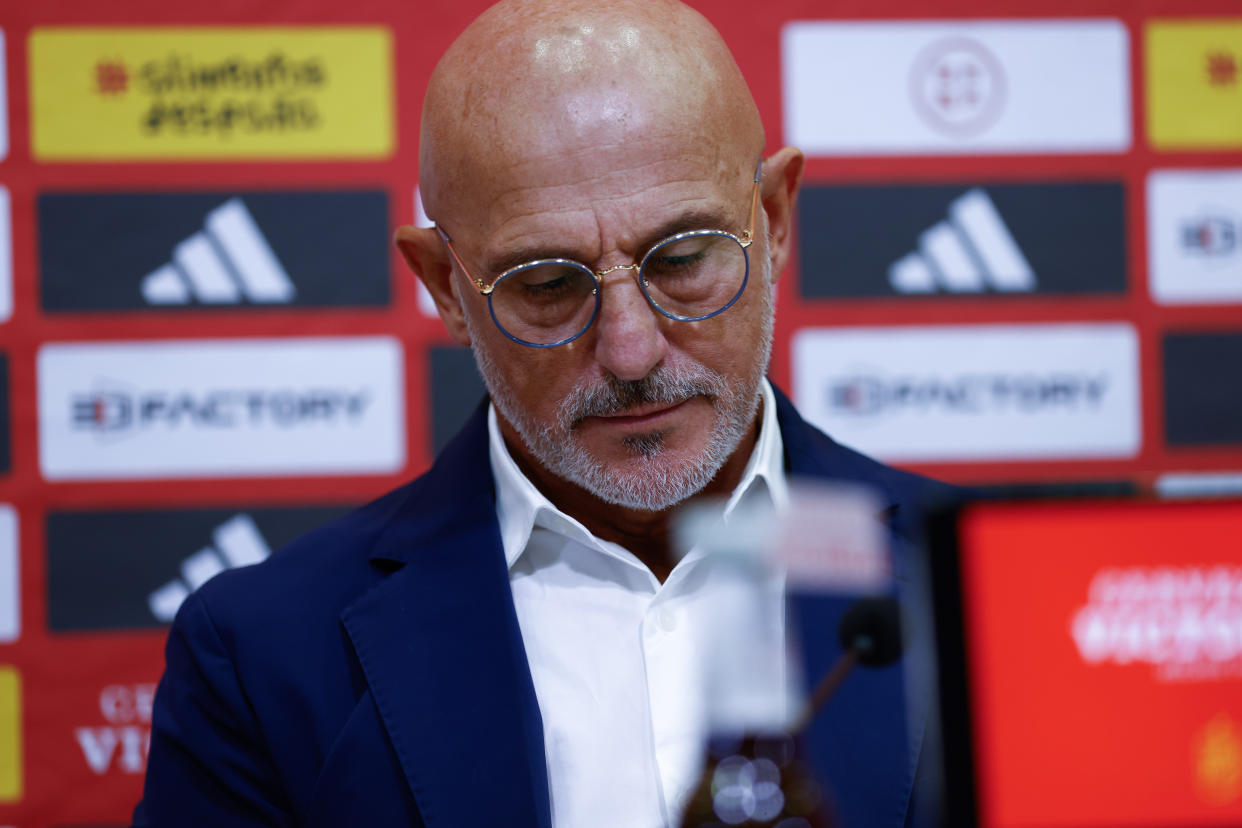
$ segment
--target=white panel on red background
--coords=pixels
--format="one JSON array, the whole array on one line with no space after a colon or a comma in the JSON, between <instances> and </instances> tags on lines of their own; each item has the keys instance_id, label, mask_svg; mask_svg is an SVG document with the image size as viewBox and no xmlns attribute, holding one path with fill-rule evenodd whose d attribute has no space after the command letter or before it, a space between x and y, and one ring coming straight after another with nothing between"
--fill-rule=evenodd
<instances>
[{"instance_id":1,"label":"white panel on red background","mask_svg":"<svg viewBox=\"0 0 1242 828\"><path fill-rule=\"evenodd\" d=\"M1187 498L1233 496L1242 495L1242 472L1186 472L1161 475L1155 482L1156 493L1166 498Z\"/></svg>"},{"instance_id":2,"label":"white panel on red background","mask_svg":"<svg viewBox=\"0 0 1242 828\"><path fill-rule=\"evenodd\" d=\"M804 329L793 340L794 397L803 415L838 441L888 461L935 461L1129 457L1137 454L1141 441L1137 332L1127 323L1065 324Z\"/></svg>"},{"instance_id":3,"label":"white panel on red background","mask_svg":"<svg viewBox=\"0 0 1242 828\"><path fill-rule=\"evenodd\" d=\"M402 345L389 337L60 343L42 346L38 358L40 468L47 480L153 478L305 474L309 475L387 473L403 467L405 459L404 376Z\"/></svg>"},{"instance_id":4,"label":"white panel on red background","mask_svg":"<svg viewBox=\"0 0 1242 828\"><path fill-rule=\"evenodd\" d=\"M4 160L7 156L9 147L9 126L7 96L6 54L4 30L0 28L0 160Z\"/></svg>"},{"instance_id":5,"label":"white panel on red background","mask_svg":"<svg viewBox=\"0 0 1242 828\"><path fill-rule=\"evenodd\" d=\"M0 186L0 322L6 321L12 314L13 303L12 288L12 272L13 274L11 204L9 192L6 187ZM0 59L4 58L0 51Z\"/></svg>"},{"instance_id":6,"label":"white panel on red background","mask_svg":"<svg viewBox=\"0 0 1242 828\"><path fill-rule=\"evenodd\" d=\"M1153 299L1159 303L1171 305L1185 304L1242 302L1242 170L1157 170L1148 175L1147 190L1150 288Z\"/></svg>"},{"instance_id":7,"label":"white panel on red background","mask_svg":"<svg viewBox=\"0 0 1242 828\"><path fill-rule=\"evenodd\" d=\"M0 644L13 642L20 637L21 618L20 609L20 563L17 514L11 505L0 504Z\"/></svg>"},{"instance_id":8,"label":"white panel on red background","mask_svg":"<svg viewBox=\"0 0 1242 828\"><path fill-rule=\"evenodd\" d=\"M1113 19L1069 20L846 22L810 21L788 23L782 32L784 139L812 155L1000 153L1119 153L1131 147L1129 39L1124 23Z\"/></svg>"}]
</instances>

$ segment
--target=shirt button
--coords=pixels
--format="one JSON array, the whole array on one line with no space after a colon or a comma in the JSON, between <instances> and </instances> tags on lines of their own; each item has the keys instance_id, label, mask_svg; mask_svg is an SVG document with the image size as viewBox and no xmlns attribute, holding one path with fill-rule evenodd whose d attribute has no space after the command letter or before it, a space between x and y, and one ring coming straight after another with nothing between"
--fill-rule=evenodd
<instances>
[{"instance_id":1,"label":"shirt button","mask_svg":"<svg viewBox=\"0 0 1242 828\"><path fill-rule=\"evenodd\" d=\"M677 628L677 619L675 614L670 610L666 608L660 610L658 617L658 621L661 628L666 632L671 632Z\"/></svg>"}]
</instances>

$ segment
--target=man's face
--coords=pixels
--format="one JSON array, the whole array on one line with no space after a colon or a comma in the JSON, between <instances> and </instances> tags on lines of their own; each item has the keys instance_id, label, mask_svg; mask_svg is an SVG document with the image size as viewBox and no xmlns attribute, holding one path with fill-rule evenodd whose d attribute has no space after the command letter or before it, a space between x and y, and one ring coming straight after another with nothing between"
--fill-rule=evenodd
<instances>
[{"instance_id":1,"label":"man's face","mask_svg":"<svg viewBox=\"0 0 1242 828\"><path fill-rule=\"evenodd\" d=\"M761 210L750 255L750 282L737 304L718 316L698 322L675 322L657 313L646 302L631 271L615 271L602 279L600 312L593 326L579 339L551 349L530 348L510 341L491 321L486 302L459 272L454 274L476 358L503 424L517 436L517 454L610 503L643 510L664 510L706 487L753 427L771 342L772 310L769 267ZM614 134L606 130L550 129L535 152L498 153L470 184L484 192L471 200L477 218L448 228L471 274L488 282L517 259L570 257L596 270L637 262L652 243L675 232L702 228L723 229L741 236L748 222L754 157L728 152L702 134L633 123L633 107L628 122Z\"/></svg>"}]
</instances>

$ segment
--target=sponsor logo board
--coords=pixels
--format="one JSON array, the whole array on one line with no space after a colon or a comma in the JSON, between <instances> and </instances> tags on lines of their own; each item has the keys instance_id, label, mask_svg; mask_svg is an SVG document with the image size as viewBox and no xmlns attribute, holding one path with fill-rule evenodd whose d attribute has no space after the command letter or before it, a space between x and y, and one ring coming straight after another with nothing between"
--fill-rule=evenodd
<instances>
[{"instance_id":1,"label":"sponsor logo board","mask_svg":"<svg viewBox=\"0 0 1242 828\"><path fill-rule=\"evenodd\" d=\"M21 600L19 526L17 513L11 505L0 503L0 644L11 643L20 638L21 628Z\"/></svg>"},{"instance_id":2,"label":"sponsor logo board","mask_svg":"<svg viewBox=\"0 0 1242 828\"><path fill-rule=\"evenodd\" d=\"M12 223L11 201L8 189L0 185L0 322L6 321L12 316L13 304L12 280L13 272ZM0 48L0 61L4 58ZM0 77L0 83L4 78Z\"/></svg>"},{"instance_id":3,"label":"sponsor logo board","mask_svg":"<svg viewBox=\"0 0 1242 828\"><path fill-rule=\"evenodd\" d=\"M23 727L21 677L16 668L0 664L0 802L13 802L21 799L23 788L23 752L22 739Z\"/></svg>"},{"instance_id":4,"label":"sponsor logo board","mask_svg":"<svg viewBox=\"0 0 1242 828\"><path fill-rule=\"evenodd\" d=\"M391 33L385 27L115 28L44 27L35 29L29 38L32 152L40 160L305 158L312 157L384 158L392 154L393 142Z\"/></svg>"},{"instance_id":5,"label":"sponsor logo board","mask_svg":"<svg viewBox=\"0 0 1242 828\"><path fill-rule=\"evenodd\" d=\"M1242 443L1242 391L1238 366L1242 366L1242 332L1168 333L1163 340L1163 367L1166 441L1172 446L1238 445Z\"/></svg>"},{"instance_id":6,"label":"sponsor logo board","mask_svg":"<svg viewBox=\"0 0 1242 828\"><path fill-rule=\"evenodd\" d=\"M800 286L803 297L952 296L979 294L1077 294L1124 293L1126 286L1124 187L1119 183L1067 183L1058 184L811 186L802 191L799 210Z\"/></svg>"},{"instance_id":7,"label":"sponsor logo board","mask_svg":"<svg viewBox=\"0 0 1242 828\"><path fill-rule=\"evenodd\" d=\"M42 307L50 312L192 309L225 309L298 306L375 306L389 303L388 204L383 191L302 192L91 194L42 194L38 199Z\"/></svg>"},{"instance_id":8,"label":"sponsor logo board","mask_svg":"<svg viewBox=\"0 0 1242 828\"><path fill-rule=\"evenodd\" d=\"M1242 495L1242 472L1176 472L1162 475L1155 480L1155 490L1162 498L1187 498L1233 496Z\"/></svg>"},{"instance_id":9,"label":"sponsor logo board","mask_svg":"<svg viewBox=\"0 0 1242 828\"><path fill-rule=\"evenodd\" d=\"M1129 43L1125 25L1114 19L1071 20L846 22L810 21L788 23L781 34L785 140L814 155L1123 152L1130 148Z\"/></svg>"},{"instance_id":10,"label":"sponsor logo board","mask_svg":"<svg viewBox=\"0 0 1242 828\"><path fill-rule=\"evenodd\" d=\"M6 473L10 470L11 464L10 450L11 445L9 376L7 355L0 353L0 473Z\"/></svg>"},{"instance_id":11,"label":"sponsor logo board","mask_svg":"<svg viewBox=\"0 0 1242 828\"><path fill-rule=\"evenodd\" d=\"M1124 503L1108 502L1001 504L968 512L961 529L961 565L972 712L979 755L987 757L981 800L987 802L987 825L1179 825L1237 824L1242 810L1242 572L1234 539L1242 535L1242 512L1235 503ZM1039 779L1054 767L1065 782L1051 788Z\"/></svg>"},{"instance_id":12,"label":"sponsor logo board","mask_svg":"<svg viewBox=\"0 0 1242 828\"><path fill-rule=\"evenodd\" d=\"M390 474L405 463L404 372L401 343L386 337L343 338L57 343L42 346L37 357L40 467L46 480L71 480L310 474Z\"/></svg>"},{"instance_id":13,"label":"sponsor logo board","mask_svg":"<svg viewBox=\"0 0 1242 828\"><path fill-rule=\"evenodd\" d=\"M433 346L428 349L430 389L433 454L437 454L457 433L463 424L476 409L486 393L485 386L478 372L471 350L460 346Z\"/></svg>"},{"instance_id":14,"label":"sponsor logo board","mask_svg":"<svg viewBox=\"0 0 1242 828\"><path fill-rule=\"evenodd\" d=\"M1137 335L1129 325L1119 323L992 326L805 329L793 337L794 398L806 418L839 441L880 458L895 461L950 461L1108 457L1130 457L1138 452L1141 440Z\"/></svg>"},{"instance_id":15,"label":"sponsor logo board","mask_svg":"<svg viewBox=\"0 0 1242 828\"><path fill-rule=\"evenodd\" d=\"M73 737L90 772L95 776L102 776L114 772L131 776L145 773L150 744L152 713L156 684L151 683L105 685L99 692L98 701L99 717L90 725L73 727Z\"/></svg>"},{"instance_id":16,"label":"sponsor logo board","mask_svg":"<svg viewBox=\"0 0 1242 828\"><path fill-rule=\"evenodd\" d=\"M1146 107L1148 132L1152 145L1159 149L1218 149L1242 147L1242 22L1242 18L1204 20L1166 20L1147 23L1145 28L1146 52Z\"/></svg>"},{"instance_id":17,"label":"sponsor logo board","mask_svg":"<svg viewBox=\"0 0 1242 828\"><path fill-rule=\"evenodd\" d=\"M1207 303L1242 302L1242 170L1157 170L1148 175L1147 193L1150 290L1156 302L1169 305Z\"/></svg>"},{"instance_id":18,"label":"sponsor logo board","mask_svg":"<svg viewBox=\"0 0 1242 828\"><path fill-rule=\"evenodd\" d=\"M7 66L5 32L0 28L0 162L7 157L9 146L9 126L7 96L7 87L6 64Z\"/></svg>"},{"instance_id":19,"label":"sponsor logo board","mask_svg":"<svg viewBox=\"0 0 1242 828\"><path fill-rule=\"evenodd\" d=\"M187 596L220 571L263 561L273 551L305 533L346 513L348 506L303 506L213 509L130 511L51 512L46 519L49 627L56 632L159 627L170 623Z\"/></svg>"}]
</instances>

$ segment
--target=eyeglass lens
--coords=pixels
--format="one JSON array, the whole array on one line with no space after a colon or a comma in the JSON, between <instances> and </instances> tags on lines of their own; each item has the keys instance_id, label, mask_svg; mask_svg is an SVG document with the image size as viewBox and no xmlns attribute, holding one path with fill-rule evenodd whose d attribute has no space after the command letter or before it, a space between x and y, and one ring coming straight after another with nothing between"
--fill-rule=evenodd
<instances>
[{"instance_id":1,"label":"eyeglass lens","mask_svg":"<svg viewBox=\"0 0 1242 828\"><path fill-rule=\"evenodd\" d=\"M698 231L677 235L656 245L644 256L639 273L640 284L650 303L661 313L677 320L690 321L712 316L731 304L744 288L747 275L746 251L733 236L713 231ZM596 277L586 266L566 261L534 263L516 268L497 281L489 298L496 323L510 336L522 342L535 345L560 344L583 333L593 320L599 300Z\"/></svg>"}]
</instances>

